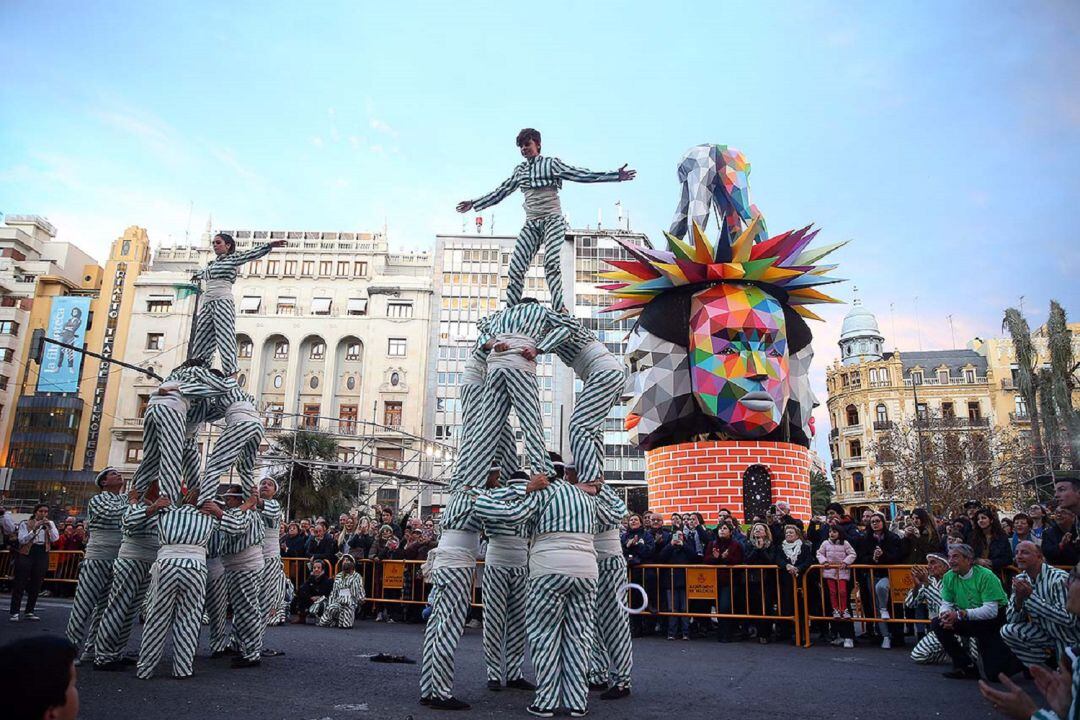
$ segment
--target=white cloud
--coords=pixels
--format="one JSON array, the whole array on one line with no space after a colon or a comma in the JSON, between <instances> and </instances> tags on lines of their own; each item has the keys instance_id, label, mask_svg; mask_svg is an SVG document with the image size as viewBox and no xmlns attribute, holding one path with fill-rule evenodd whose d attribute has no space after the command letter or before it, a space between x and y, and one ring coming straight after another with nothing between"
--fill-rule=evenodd
<instances>
[{"instance_id":1,"label":"white cloud","mask_svg":"<svg viewBox=\"0 0 1080 720\"><path fill-rule=\"evenodd\" d=\"M397 130L384 121L376 117L372 117L369 122L371 128L379 132L397 138L398 134Z\"/></svg>"},{"instance_id":2,"label":"white cloud","mask_svg":"<svg viewBox=\"0 0 1080 720\"><path fill-rule=\"evenodd\" d=\"M313 136L310 141L312 145L318 148L323 147L324 142L321 136Z\"/></svg>"}]
</instances>

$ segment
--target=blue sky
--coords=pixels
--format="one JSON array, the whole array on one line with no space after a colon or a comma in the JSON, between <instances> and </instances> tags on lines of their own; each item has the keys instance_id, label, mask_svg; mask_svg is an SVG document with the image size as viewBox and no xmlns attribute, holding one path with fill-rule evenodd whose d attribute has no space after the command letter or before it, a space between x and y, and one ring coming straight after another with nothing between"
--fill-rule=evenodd
<instances>
[{"instance_id":1,"label":"blue sky","mask_svg":"<svg viewBox=\"0 0 1080 720\"><path fill-rule=\"evenodd\" d=\"M1022 296L1033 324L1042 321L1050 296L1078 314L1077 207L1080 193L1080 5L1071 2L511 3L297 3L70 3L6 0L0 8L6 38L0 94L0 212L45 214L70 239L103 258L110 240L131 224L147 226L155 243L182 242L188 223L195 240L212 213L215 226L375 230L387 224L393 248L431 248L435 233L462 229L453 204L495 187L518 160L513 138L523 125L542 129L545 153L591 169L612 169L628 161L640 174L633 184L567 187L563 206L576 226L614 221L616 200L629 210L633 227L655 237L668 225L678 195L674 167L685 148L709 141L742 148L752 164L751 195L774 231L816 222L823 241L853 239L836 257L882 325L891 346L928 349L951 344L950 312L957 341L999 333L1002 309ZM819 369L835 356L842 306L815 328ZM496 232L516 232L523 216L517 196L494 209Z\"/></svg>"}]
</instances>

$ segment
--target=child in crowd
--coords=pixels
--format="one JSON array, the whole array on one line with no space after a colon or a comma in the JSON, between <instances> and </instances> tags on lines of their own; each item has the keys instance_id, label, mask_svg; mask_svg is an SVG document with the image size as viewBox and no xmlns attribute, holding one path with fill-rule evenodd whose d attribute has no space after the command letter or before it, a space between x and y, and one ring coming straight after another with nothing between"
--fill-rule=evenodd
<instances>
[{"instance_id":1,"label":"child in crowd","mask_svg":"<svg viewBox=\"0 0 1080 720\"><path fill-rule=\"evenodd\" d=\"M828 538L820 547L817 553L819 564L830 566L822 571L828 590L834 618L850 618L847 602L847 587L850 576L849 566L856 561L856 553L851 544L843 538L839 527L831 526L828 532Z\"/></svg>"}]
</instances>

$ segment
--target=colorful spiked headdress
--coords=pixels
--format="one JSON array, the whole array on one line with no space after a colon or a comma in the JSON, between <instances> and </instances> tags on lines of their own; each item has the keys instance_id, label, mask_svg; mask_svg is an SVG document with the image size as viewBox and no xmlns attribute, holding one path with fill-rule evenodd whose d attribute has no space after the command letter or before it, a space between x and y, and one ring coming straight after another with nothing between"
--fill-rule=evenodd
<instances>
[{"instance_id":1,"label":"colorful spiked headdress","mask_svg":"<svg viewBox=\"0 0 1080 720\"><path fill-rule=\"evenodd\" d=\"M615 282L598 286L621 299L608 307L602 312L622 312L618 319L637 316L653 299L674 288L698 285L704 286L724 282L742 282L774 287L782 291L783 302L804 318L822 320L807 305L842 302L821 292L817 287L843 281L826 275L838 266L814 264L848 242L844 241L815 248L808 248L818 231L807 227L764 238L762 216L758 215L729 243L725 231L715 244L710 241L697 223L693 223L690 243L666 232L668 250L657 250L636 245L621 238L614 238L631 256L633 260L606 260L618 270L601 273L601 278Z\"/></svg>"}]
</instances>

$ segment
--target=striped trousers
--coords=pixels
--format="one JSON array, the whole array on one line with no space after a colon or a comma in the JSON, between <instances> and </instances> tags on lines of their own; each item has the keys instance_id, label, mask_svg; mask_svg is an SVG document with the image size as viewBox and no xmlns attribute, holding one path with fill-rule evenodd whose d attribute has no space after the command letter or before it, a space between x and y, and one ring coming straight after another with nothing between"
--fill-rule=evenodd
<instances>
[{"instance_id":1,"label":"striped trousers","mask_svg":"<svg viewBox=\"0 0 1080 720\"><path fill-rule=\"evenodd\" d=\"M619 686L629 688L631 684L631 673L633 662L632 641L628 613L619 605L619 592L627 578L627 568L625 558L621 556L598 559L599 576L595 610L595 627L588 681L598 684L612 683Z\"/></svg>"},{"instance_id":2,"label":"striped trousers","mask_svg":"<svg viewBox=\"0 0 1080 720\"><path fill-rule=\"evenodd\" d=\"M263 428L261 422L251 421L243 421L228 425L217 440L208 458L200 489L199 504L212 500L218 488L219 480L235 465L245 496L250 495L255 488L254 475L255 457L263 437Z\"/></svg>"},{"instance_id":3,"label":"striped trousers","mask_svg":"<svg viewBox=\"0 0 1080 720\"><path fill-rule=\"evenodd\" d=\"M509 422L504 422L502 429L499 434L495 458L495 462L501 469L501 475L504 480L508 479L519 467L519 459L513 430ZM472 428L476 422L476 409L482 405L483 385L472 384L461 386L462 414L462 428ZM465 452L464 445L466 441L463 437L462 454ZM472 452L477 451L473 447Z\"/></svg>"},{"instance_id":4,"label":"striped trousers","mask_svg":"<svg viewBox=\"0 0 1080 720\"><path fill-rule=\"evenodd\" d=\"M109 596L113 575L114 559L84 559L80 564L76 591L66 631L66 638L77 647L85 640L81 657L92 657L94 653L94 646L99 624Z\"/></svg>"},{"instance_id":5,"label":"striped trousers","mask_svg":"<svg viewBox=\"0 0 1080 720\"><path fill-rule=\"evenodd\" d=\"M127 558L118 558L114 561L113 578L106 606L102 614L95 640L94 664L101 664L120 659L126 647L133 626L149 587L151 571L153 563Z\"/></svg>"},{"instance_id":6,"label":"striped trousers","mask_svg":"<svg viewBox=\"0 0 1080 720\"><path fill-rule=\"evenodd\" d=\"M624 391L626 380L625 371L621 370L602 370L591 373L584 383L583 390L576 400L569 424L569 434L571 451L580 482L593 482L603 473L603 428L605 419Z\"/></svg>"},{"instance_id":7,"label":"striped trousers","mask_svg":"<svg viewBox=\"0 0 1080 720\"><path fill-rule=\"evenodd\" d=\"M135 472L133 483L135 489L144 492L157 479L160 491L171 499L175 505L181 498L180 490L184 469L184 458L186 442L186 420L183 413L163 405L155 404L148 407L144 416L144 437L143 458Z\"/></svg>"},{"instance_id":8,"label":"striped trousers","mask_svg":"<svg viewBox=\"0 0 1080 720\"><path fill-rule=\"evenodd\" d=\"M206 567L204 563L192 560L167 559L159 561L157 585L143 631L136 676L142 679L150 679L163 654L167 637L171 634L173 647L173 676L186 677L193 673L193 660L198 643L203 602L203 592L206 582Z\"/></svg>"},{"instance_id":9,"label":"striped trousers","mask_svg":"<svg viewBox=\"0 0 1080 720\"><path fill-rule=\"evenodd\" d=\"M922 637L911 651L910 656L915 663L928 665L949 662L949 657L935 634L931 632ZM968 654L977 665L978 653L977 643L974 638L968 638Z\"/></svg>"},{"instance_id":10,"label":"striped trousers","mask_svg":"<svg viewBox=\"0 0 1080 720\"><path fill-rule=\"evenodd\" d=\"M560 575L543 575L529 578L527 609L528 636L536 675L537 688L533 705L541 709L552 710L562 707L580 710L587 709L587 676L594 631L594 612L597 590L597 580Z\"/></svg>"},{"instance_id":11,"label":"striped trousers","mask_svg":"<svg viewBox=\"0 0 1080 720\"><path fill-rule=\"evenodd\" d=\"M1034 622L1025 623L1005 623L1000 630L1001 636L1007 646L1026 667L1037 665L1046 665L1049 658L1058 656L1060 644L1062 650L1065 643L1060 643L1042 624Z\"/></svg>"},{"instance_id":12,"label":"striped trousers","mask_svg":"<svg viewBox=\"0 0 1080 720\"><path fill-rule=\"evenodd\" d=\"M204 359L210 366L215 350L219 354L222 372L226 375L232 375L238 371L235 326L235 308L232 296L218 299L201 301L197 315L197 323L191 350L192 357Z\"/></svg>"},{"instance_id":13,"label":"striped trousers","mask_svg":"<svg viewBox=\"0 0 1080 720\"><path fill-rule=\"evenodd\" d=\"M459 568L445 567L433 570L431 578L432 589L429 599L433 607L425 629L422 653L420 684L421 697L447 699L453 695L454 668L454 657L459 639L462 633L472 598L473 576L476 568Z\"/></svg>"},{"instance_id":14,"label":"striped trousers","mask_svg":"<svg viewBox=\"0 0 1080 720\"><path fill-rule=\"evenodd\" d=\"M240 652L245 659L256 660L260 658L266 622L260 611L259 599L262 570L242 571L225 570L225 579L228 591L228 599L233 611L232 619L233 629L238 640Z\"/></svg>"},{"instance_id":15,"label":"striped trousers","mask_svg":"<svg viewBox=\"0 0 1080 720\"><path fill-rule=\"evenodd\" d=\"M519 233L510 261L508 286L506 293L506 305L516 305L521 299L527 271L539 249L543 246L544 254L544 270L552 301L552 308L557 311L565 310L560 262L562 246L566 239L568 229L564 216L554 214L539 218L527 220Z\"/></svg>"},{"instance_id":16,"label":"striped trousers","mask_svg":"<svg viewBox=\"0 0 1080 720\"><path fill-rule=\"evenodd\" d=\"M260 585L260 609L261 615L267 625L278 625L284 621L285 616L281 610L284 604L285 584L285 578L283 565L280 555L264 556L264 563Z\"/></svg>"},{"instance_id":17,"label":"striped trousers","mask_svg":"<svg viewBox=\"0 0 1080 720\"><path fill-rule=\"evenodd\" d=\"M218 652L226 650L230 644L230 638L227 632L227 616L228 597L224 566L220 557L207 558L207 572L205 588L205 612L208 619L210 652Z\"/></svg>"},{"instance_id":18,"label":"striped trousers","mask_svg":"<svg viewBox=\"0 0 1080 720\"><path fill-rule=\"evenodd\" d=\"M317 620L317 626L349 629L353 627L356 610L356 601L343 602L336 598L328 600Z\"/></svg>"},{"instance_id":19,"label":"striped trousers","mask_svg":"<svg viewBox=\"0 0 1080 720\"><path fill-rule=\"evenodd\" d=\"M526 627L525 623L528 576L528 567L514 567L485 564L483 579L483 601L484 605L483 640L484 656L488 680L503 681L503 667L507 682L523 678L522 668L526 642Z\"/></svg>"}]
</instances>

